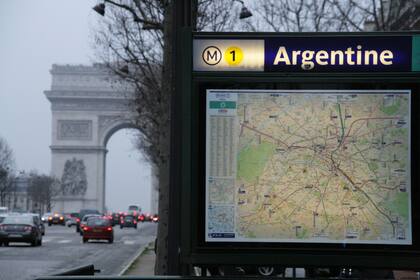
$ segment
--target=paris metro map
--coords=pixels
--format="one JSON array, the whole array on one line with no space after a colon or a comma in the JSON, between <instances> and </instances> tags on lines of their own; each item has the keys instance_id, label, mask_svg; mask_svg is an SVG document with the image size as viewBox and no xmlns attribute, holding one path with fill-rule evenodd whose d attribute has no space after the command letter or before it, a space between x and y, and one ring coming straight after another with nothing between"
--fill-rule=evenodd
<instances>
[{"instance_id":1,"label":"paris metro map","mask_svg":"<svg viewBox=\"0 0 420 280\"><path fill-rule=\"evenodd\" d=\"M236 90L208 89L206 95L206 242L288 242L411 245L412 241L411 230L410 102L411 94L410 90Z\"/></svg>"}]
</instances>

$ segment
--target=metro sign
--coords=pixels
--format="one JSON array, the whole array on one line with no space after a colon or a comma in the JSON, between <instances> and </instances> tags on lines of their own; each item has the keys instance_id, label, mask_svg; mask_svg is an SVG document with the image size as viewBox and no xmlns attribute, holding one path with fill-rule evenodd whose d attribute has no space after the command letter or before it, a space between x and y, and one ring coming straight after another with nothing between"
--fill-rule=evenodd
<instances>
[{"instance_id":1,"label":"metro sign","mask_svg":"<svg viewBox=\"0 0 420 280\"><path fill-rule=\"evenodd\" d=\"M249 39L198 39L194 40L193 66L195 71L246 71L269 72L413 72L420 71L420 36L368 36L339 36L333 37L325 36L303 37L294 37L284 36Z\"/></svg>"}]
</instances>

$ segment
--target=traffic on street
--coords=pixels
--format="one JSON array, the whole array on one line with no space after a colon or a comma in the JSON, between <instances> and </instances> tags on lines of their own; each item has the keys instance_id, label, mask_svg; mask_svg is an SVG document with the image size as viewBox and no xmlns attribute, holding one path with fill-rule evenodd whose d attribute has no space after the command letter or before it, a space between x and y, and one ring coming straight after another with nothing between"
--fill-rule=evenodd
<instances>
[{"instance_id":1,"label":"traffic on street","mask_svg":"<svg viewBox=\"0 0 420 280\"><path fill-rule=\"evenodd\" d=\"M96 275L118 275L130 262L137 254L139 250L155 240L157 226L156 223L139 223L138 228L121 228L117 226L112 227L113 235L113 243L111 244L105 240L98 240L94 239L83 242L83 236L76 232L75 227L71 227L59 225L45 226L45 234L42 238L42 246L33 246L29 243L18 243L10 241L7 246L4 245L0 247L0 280L17 279L15 280L33 279L39 276L58 274L78 267L93 264L96 269L101 271Z\"/></svg>"}]
</instances>

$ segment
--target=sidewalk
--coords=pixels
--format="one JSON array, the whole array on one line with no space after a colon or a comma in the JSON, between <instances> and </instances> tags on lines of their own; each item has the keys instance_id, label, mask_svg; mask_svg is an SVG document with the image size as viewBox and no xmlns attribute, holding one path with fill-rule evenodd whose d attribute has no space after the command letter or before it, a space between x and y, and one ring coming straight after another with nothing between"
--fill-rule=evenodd
<instances>
[{"instance_id":1,"label":"sidewalk","mask_svg":"<svg viewBox=\"0 0 420 280\"><path fill-rule=\"evenodd\" d=\"M143 252L133 263L127 270L123 275L126 276L126 275L131 276L153 276L154 274L155 257L154 248L154 244L150 243L145 249Z\"/></svg>"}]
</instances>

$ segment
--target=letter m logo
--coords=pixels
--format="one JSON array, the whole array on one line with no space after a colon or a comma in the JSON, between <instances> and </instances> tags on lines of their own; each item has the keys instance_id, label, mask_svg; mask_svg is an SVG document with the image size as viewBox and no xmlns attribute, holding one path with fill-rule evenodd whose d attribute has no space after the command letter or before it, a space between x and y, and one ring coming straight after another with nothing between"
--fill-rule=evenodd
<instances>
[{"instance_id":1,"label":"letter m logo","mask_svg":"<svg viewBox=\"0 0 420 280\"><path fill-rule=\"evenodd\" d=\"M213 46L208 46L210 47L205 48L202 54L202 58L204 62L208 65L215 65L219 63L222 57L222 53L221 52L218 48Z\"/></svg>"}]
</instances>

